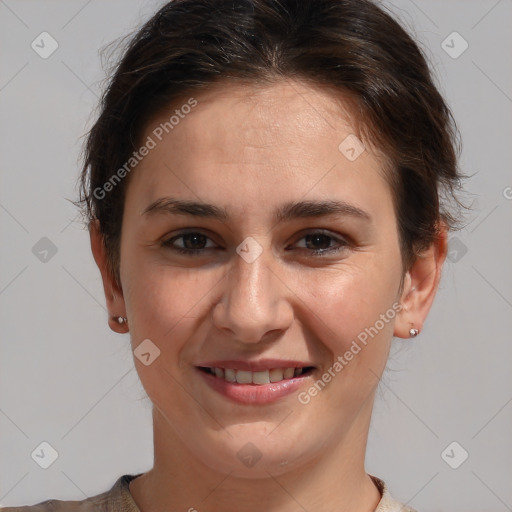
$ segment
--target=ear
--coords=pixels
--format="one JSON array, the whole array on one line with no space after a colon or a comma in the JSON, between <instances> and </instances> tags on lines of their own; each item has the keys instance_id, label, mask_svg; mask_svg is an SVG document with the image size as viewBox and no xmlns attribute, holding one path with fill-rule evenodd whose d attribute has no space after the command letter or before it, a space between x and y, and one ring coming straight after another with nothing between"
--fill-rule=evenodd
<instances>
[{"instance_id":1,"label":"ear","mask_svg":"<svg viewBox=\"0 0 512 512\"><path fill-rule=\"evenodd\" d=\"M421 331L438 289L443 264L447 255L447 227L445 223L441 222L438 236L430 247L425 251L417 256L416 260L406 274L404 280L404 287L400 301L403 307L397 315L393 335L401 338L410 338L410 329L414 328Z\"/></svg>"},{"instance_id":2,"label":"ear","mask_svg":"<svg viewBox=\"0 0 512 512\"><path fill-rule=\"evenodd\" d=\"M92 252L96 263L101 273L107 308L109 315L108 323L111 329L118 333L124 333L128 332L128 328L126 324L120 324L117 320L118 317L126 317L126 311L122 288L117 284L115 279L109 270L107 256L103 236L100 230L100 221L96 219L90 222L89 227L91 246Z\"/></svg>"}]
</instances>

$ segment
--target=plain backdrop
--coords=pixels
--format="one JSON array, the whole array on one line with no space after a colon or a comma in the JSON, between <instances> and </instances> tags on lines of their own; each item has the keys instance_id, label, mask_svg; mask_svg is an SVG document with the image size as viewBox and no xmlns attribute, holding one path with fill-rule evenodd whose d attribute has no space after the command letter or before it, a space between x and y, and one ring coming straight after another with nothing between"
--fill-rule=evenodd
<instances>
[{"instance_id":1,"label":"plain backdrop","mask_svg":"<svg viewBox=\"0 0 512 512\"><path fill-rule=\"evenodd\" d=\"M93 121L104 75L99 50L109 42L135 29L163 3L155 0L0 0L0 151L1 173L0 204L1 247L0 300L1 349L0 358L0 504L5 506L33 504L50 498L81 500L109 489L121 474L144 472L152 467L151 406L135 372L128 336L109 331L101 281L90 251L89 239L69 198L75 200L81 138ZM461 171L473 176L466 185L465 202L474 204L465 229L450 236L450 251L437 298L421 336L413 340L394 340L389 364L379 388L368 442L367 471L385 480L394 496L423 512L497 512L512 510L512 229L512 30L512 1L456 0L445 1L399 0L385 3L421 43L431 61L439 86L452 108L464 141ZM51 466L43 470L31 455L46 441L59 455ZM45 31L45 51L59 47L46 59L30 45Z\"/></svg>"}]
</instances>

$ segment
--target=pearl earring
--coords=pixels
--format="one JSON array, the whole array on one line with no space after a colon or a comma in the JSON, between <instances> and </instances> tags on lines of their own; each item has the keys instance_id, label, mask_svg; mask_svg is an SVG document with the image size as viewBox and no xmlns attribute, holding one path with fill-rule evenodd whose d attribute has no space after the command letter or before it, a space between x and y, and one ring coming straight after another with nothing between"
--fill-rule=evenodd
<instances>
[{"instance_id":1,"label":"pearl earring","mask_svg":"<svg viewBox=\"0 0 512 512\"><path fill-rule=\"evenodd\" d=\"M419 334L419 330L415 328L411 328L409 332L410 336L411 337L415 337Z\"/></svg>"},{"instance_id":2,"label":"pearl earring","mask_svg":"<svg viewBox=\"0 0 512 512\"><path fill-rule=\"evenodd\" d=\"M122 325L122 324L126 324L127 322L127 318L125 317L120 316L116 318L117 322Z\"/></svg>"}]
</instances>

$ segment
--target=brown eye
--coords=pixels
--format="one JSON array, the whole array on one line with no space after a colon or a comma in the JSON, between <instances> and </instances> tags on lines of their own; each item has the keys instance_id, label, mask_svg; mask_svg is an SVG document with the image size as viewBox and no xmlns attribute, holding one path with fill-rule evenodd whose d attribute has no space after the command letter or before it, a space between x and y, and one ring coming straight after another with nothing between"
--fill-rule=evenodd
<instances>
[{"instance_id":1,"label":"brown eye","mask_svg":"<svg viewBox=\"0 0 512 512\"><path fill-rule=\"evenodd\" d=\"M322 256L326 254L331 255L337 253L351 245L346 240L321 232L314 232L306 235L299 240L306 240L305 249L314 256Z\"/></svg>"},{"instance_id":2,"label":"brown eye","mask_svg":"<svg viewBox=\"0 0 512 512\"><path fill-rule=\"evenodd\" d=\"M185 232L177 235L163 242L163 246L181 254L196 255L203 254L207 251L215 248L217 246L206 246L210 238L202 232ZM344 239L327 234L323 232L313 232L304 236L299 240L305 240L305 246L301 248L313 256L319 256L335 254L347 248L350 244ZM180 241L178 245L176 241Z\"/></svg>"},{"instance_id":3,"label":"brown eye","mask_svg":"<svg viewBox=\"0 0 512 512\"><path fill-rule=\"evenodd\" d=\"M183 254L199 254L213 247L205 247L205 245L210 238L201 232L185 232L173 237L168 240L163 242L162 245ZM183 240L179 243L183 245L182 246L174 244L179 240Z\"/></svg>"},{"instance_id":4,"label":"brown eye","mask_svg":"<svg viewBox=\"0 0 512 512\"><path fill-rule=\"evenodd\" d=\"M332 237L322 234L311 234L313 235L308 235L304 238L307 240L306 245L308 249L328 249L331 243Z\"/></svg>"}]
</instances>

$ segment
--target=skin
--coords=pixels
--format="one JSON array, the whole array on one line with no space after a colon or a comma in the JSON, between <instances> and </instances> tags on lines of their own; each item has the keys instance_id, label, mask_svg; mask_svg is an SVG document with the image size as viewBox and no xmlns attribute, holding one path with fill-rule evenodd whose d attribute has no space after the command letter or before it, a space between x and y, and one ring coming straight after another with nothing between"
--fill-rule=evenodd
<instances>
[{"instance_id":1,"label":"skin","mask_svg":"<svg viewBox=\"0 0 512 512\"><path fill-rule=\"evenodd\" d=\"M130 483L130 491L141 512L196 509L200 512L237 511L242 506L248 512L296 511L298 506L319 512L338 510L374 511L382 496L364 469L366 444L376 388L384 369L393 336L408 338L411 326L421 330L436 293L446 252L446 230L403 276L396 220L390 188L383 175L384 157L368 147L354 162L347 159L337 147L354 130L348 109L327 92L296 81L284 81L265 86L227 85L194 95L199 104L149 153L129 176L121 237L120 287L108 273L99 227L94 221L90 229L92 251L101 272L110 316L127 316L128 326L109 320L110 327L118 333L130 332L133 350L147 337L162 351L149 367L133 357L139 377L153 405L155 467ZM402 309L307 405L299 403L296 392L268 405L236 404L207 386L194 367L201 361L216 359L253 360L275 358L310 362L317 368L299 391L307 390L347 350L360 333L398 302ZM369 213L370 222L350 215L291 219L278 223L272 216L275 209L290 201L343 200ZM160 213L143 216L143 209L162 196L208 202L227 209L231 216L224 220ZM202 255L181 255L162 244L188 227L209 237L198 241L177 238L173 242L176 247L203 248ZM262 247L261 255L250 264L238 255L236 247L249 235ZM263 456L252 468L243 465L236 453L250 441ZM175 104L149 121L143 140L175 111ZM348 243L338 252L315 257L312 250L334 248L344 239ZM330 239L303 238L320 230Z\"/></svg>"}]
</instances>

